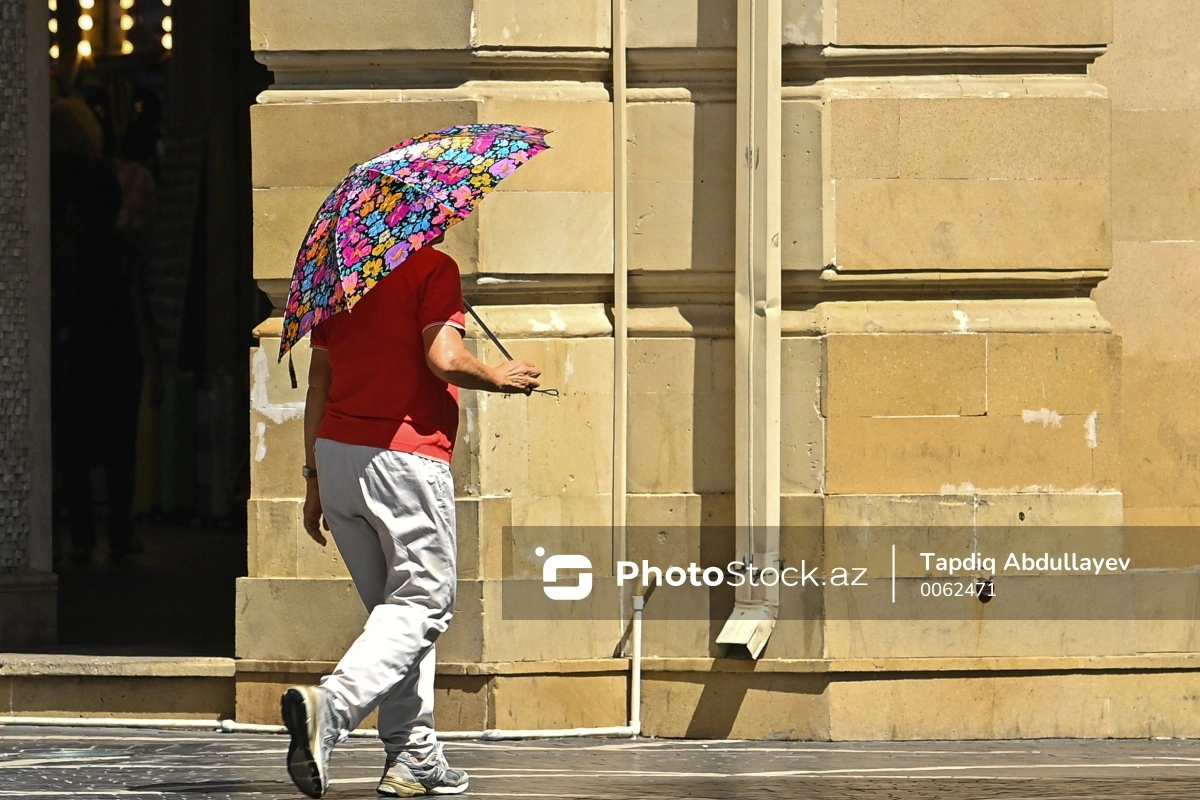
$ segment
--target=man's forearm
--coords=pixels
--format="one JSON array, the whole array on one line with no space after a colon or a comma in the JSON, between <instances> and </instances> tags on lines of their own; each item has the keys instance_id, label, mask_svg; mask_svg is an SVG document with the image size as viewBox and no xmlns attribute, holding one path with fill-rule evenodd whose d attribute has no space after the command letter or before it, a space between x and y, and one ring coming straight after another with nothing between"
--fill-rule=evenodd
<instances>
[{"instance_id":1,"label":"man's forearm","mask_svg":"<svg viewBox=\"0 0 1200 800\"><path fill-rule=\"evenodd\" d=\"M323 418L328 395L327 391L310 386L307 391L305 407L304 428L305 465L316 468L314 449L318 429Z\"/></svg>"},{"instance_id":2,"label":"man's forearm","mask_svg":"<svg viewBox=\"0 0 1200 800\"><path fill-rule=\"evenodd\" d=\"M445 369L437 371L440 379L459 387L472 390L487 391L495 391L499 388L495 370L480 361L468 352L464 351L455 356Z\"/></svg>"}]
</instances>

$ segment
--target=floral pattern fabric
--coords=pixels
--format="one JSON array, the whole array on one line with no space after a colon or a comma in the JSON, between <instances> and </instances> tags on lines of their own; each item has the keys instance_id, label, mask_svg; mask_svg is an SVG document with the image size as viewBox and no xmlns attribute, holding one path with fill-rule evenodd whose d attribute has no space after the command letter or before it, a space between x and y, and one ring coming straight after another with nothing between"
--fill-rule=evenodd
<instances>
[{"instance_id":1,"label":"floral pattern fabric","mask_svg":"<svg viewBox=\"0 0 1200 800\"><path fill-rule=\"evenodd\" d=\"M471 214L478 202L508 175L548 147L544 138L551 131L525 126L494 124L473 124L446 128L409 139L351 170L350 174L330 193L318 211L298 254L285 313L279 358L314 327L337 312L350 309L362 296L413 253Z\"/></svg>"}]
</instances>

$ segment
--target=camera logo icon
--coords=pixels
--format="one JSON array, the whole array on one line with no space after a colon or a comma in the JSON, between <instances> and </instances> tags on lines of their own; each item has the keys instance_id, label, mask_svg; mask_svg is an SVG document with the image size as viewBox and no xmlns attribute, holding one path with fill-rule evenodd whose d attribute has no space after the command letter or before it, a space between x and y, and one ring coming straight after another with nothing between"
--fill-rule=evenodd
<instances>
[{"instance_id":1,"label":"camera logo icon","mask_svg":"<svg viewBox=\"0 0 1200 800\"><path fill-rule=\"evenodd\" d=\"M561 554L548 557L543 566L543 590L546 596L553 600L568 601L585 599L590 595L593 586L592 563L586 556L575 554ZM578 571L578 582L574 585L557 586L559 572L569 570ZM545 548L538 546L534 552L539 558L545 555Z\"/></svg>"}]
</instances>

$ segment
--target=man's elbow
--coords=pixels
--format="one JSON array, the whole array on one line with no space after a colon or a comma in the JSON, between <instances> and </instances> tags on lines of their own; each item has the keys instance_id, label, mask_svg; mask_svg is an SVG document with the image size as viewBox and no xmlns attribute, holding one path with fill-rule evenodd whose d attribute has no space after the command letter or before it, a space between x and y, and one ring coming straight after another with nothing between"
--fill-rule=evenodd
<instances>
[{"instance_id":1,"label":"man's elbow","mask_svg":"<svg viewBox=\"0 0 1200 800\"><path fill-rule=\"evenodd\" d=\"M458 360L456 354L436 350L427 353L426 360L428 366L431 372L441 380L448 381L449 377L457 371L458 365Z\"/></svg>"}]
</instances>

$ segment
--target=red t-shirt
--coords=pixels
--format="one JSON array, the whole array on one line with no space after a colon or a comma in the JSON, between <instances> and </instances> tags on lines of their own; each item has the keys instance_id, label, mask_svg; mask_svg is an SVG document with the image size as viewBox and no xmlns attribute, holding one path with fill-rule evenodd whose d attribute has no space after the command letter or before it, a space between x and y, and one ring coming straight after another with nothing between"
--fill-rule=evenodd
<instances>
[{"instance_id":1,"label":"red t-shirt","mask_svg":"<svg viewBox=\"0 0 1200 800\"><path fill-rule=\"evenodd\" d=\"M447 324L465 331L459 268L453 259L429 246L418 250L370 290L350 311L339 312L312 330L311 347L327 349L332 372L330 392L317 436L341 442L395 450L450 461L458 425L458 389L436 377L428 368L422 335L428 327Z\"/></svg>"}]
</instances>

